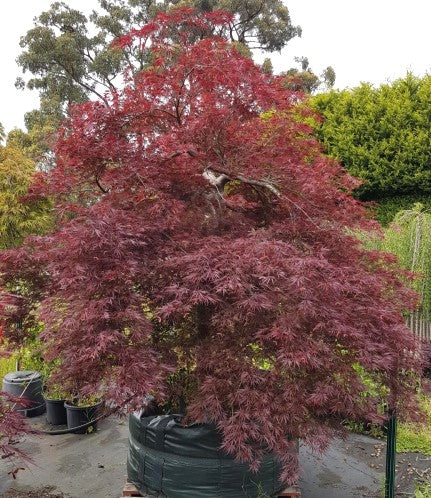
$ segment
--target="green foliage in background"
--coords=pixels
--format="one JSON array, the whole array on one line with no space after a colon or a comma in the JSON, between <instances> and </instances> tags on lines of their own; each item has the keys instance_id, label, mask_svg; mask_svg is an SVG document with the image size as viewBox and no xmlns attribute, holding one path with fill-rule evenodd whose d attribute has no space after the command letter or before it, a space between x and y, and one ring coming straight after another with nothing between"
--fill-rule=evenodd
<instances>
[{"instance_id":1,"label":"green foliage in background","mask_svg":"<svg viewBox=\"0 0 431 498\"><path fill-rule=\"evenodd\" d=\"M388 252L396 255L402 268L417 273L417 278L410 284L421 296L420 310L424 318L431 319L431 211L426 209L422 203L415 203L412 209L400 211L395 217L393 222L388 227L384 229L384 237L380 240L375 241L377 248L385 252Z\"/></svg>"},{"instance_id":2,"label":"green foliage in background","mask_svg":"<svg viewBox=\"0 0 431 498\"><path fill-rule=\"evenodd\" d=\"M403 195L381 198L376 201L372 208L377 220L383 225L387 226L392 222L399 211L413 209L415 204L419 202L423 205L426 210L431 210L431 194L423 194L418 193L414 194Z\"/></svg>"},{"instance_id":3,"label":"green foliage in background","mask_svg":"<svg viewBox=\"0 0 431 498\"><path fill-rule=\"evenodd\" d=\"M19 363L21 370L32 370L40 372L46 377L48 372L45 364L38 353L37 349L33 349L33 345L30 345L25 348L23 348L18 352L13 353L10 356L0 357L0 385L1 383L1 379L8 373L16 371L17 360Z\"/></svg>"},{"instance_id":4,"label":"green foliage in background","mask_svg":"<svg viewBox=\"0 0 431 498\"><path fill-rule=\"evenodd\" d=\"M54 166L54 158L51 149L51 144L56 138L56 132L60 124L64 117L59 100L53 97L49 98L41 98L40 108L26 113L24 120L27 132L17 128L10 131L7 137L7 144L19 149L29 158L33 161L39 170L45 170Z\"/></svg>"},{"instance_id":5,"label":"green foliage in background","mask_svg":"<svg viewBox=\"0 0 431 498\"><path fill-rule=\"evenodd\" d=\"M24 237L31 234L41 234L51 227L52 220L49 202L45 200L31 201L26 201L22 198L28 193L28 189L36 172L34 162L25 155L24 151L14 144L8 144L0 147L0 249L10 248L19 245Z\"/></svg>"},{"instance_id":6,"label":"green foliage in background","mask_svg":"<svg viewBox=\"0 0 431 498\"><path fill-rule=\"evenodd\" d=\"M13 347L6 341L0 344L0 382L6 373L15 371L17 366L22 370L32 370L37 371L42 374L45 380L48 378L52 370L58 366L59 360L52 363L45 362L43 358L43 344L39 337L43 329L43 322L36 322L30 327L26 327L25 323L23 324L25 331L25 335L19 347ZM5 356L7 350L9 355Z\"/></svg>"},{"instance_id":7,"label":"green foliage in background","mask_svg":"<svg viewBox=\"0 0 431 498\"><path fill-rule=\"evenodd\" d=\"M431 455L431 399L429 396L421 395L421 406L426 416L424 423L401 423L398 425L397 438L397 452L416 452Z\"/></svg>"},{"instance_id":8,"label":"green foliage in background","mask_svg":"<svg viewBox=\"0 0 431 498\"><path fill-rule=\"evenodd\" d=\"M400 267L416 274L416 278L408 280L407 284L420 294L420 310L423 317L429 320L431 319L431 210L420 203L415 203L411 209L399 211L391 224L383 229L383 237L368 238L361 233L354 233L368 249L374 249L393 254L397 257Z\"/></svg>"},{"instance_id":9,"label":"green foliage in background","mask_svg":"<svg viewBox=\"0 0 431 498\"><path fill-rule=\"evenodd\" d=\"M320 87L326 90L330 90L335 84L336 76L334 69L329 65L320 75L315 74L311 68L307 57L295 57L295 61L300 65L300 68L293 67L281 74L284 78L286 88L296 91L303 91L310 94L315 93Z\"/></svg>"},{"instance_id":10,"label":"green foliage in background","mask_svg":"<svg viewBox=\"0 0 431 498\"><path fill-rule=\"evenodd\" d=\"M358 195L365 200L377 200L394 196L426 194L431 194L431 76L419 78L409 74L404 78L396 80L393 84L385 84L377 88L365 83L356 88L340 91L334 91L311 98L311 104L323 117L323 121L315 125L318 136L325 144L330 155L339 159L343 165L352 175L362 179L365 183L358 189Z\"/></svg>"},{"instance_id":11,"label":"green foliage in background","mask_svg":"<svg viewBox=\"0 0 431 498\"><path fill-rule=\"evenodd\" d=\"M1 382L4 377L7 373L14 372L16 369L16 361L14 357L10 356L6 357L0 356L0 386L1 386Z\"/></svg>"}]
</instances>

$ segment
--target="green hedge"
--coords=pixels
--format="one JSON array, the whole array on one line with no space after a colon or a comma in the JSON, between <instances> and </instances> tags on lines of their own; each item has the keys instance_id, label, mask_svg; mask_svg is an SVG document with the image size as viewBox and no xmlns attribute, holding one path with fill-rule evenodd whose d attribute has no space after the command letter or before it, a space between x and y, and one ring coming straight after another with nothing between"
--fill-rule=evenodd
<instances>
[{"instance_id":1,"label":"green hedge","mask_svg":"<svg viewBox=\"0 0 431 498\"><path fill-rule=\"evenodd\" d=\"M316 132L320 140L326 145L329 155L338 158L346 169L353 175L364 180L364 184L358 191L359 198L370 200L405 195L410 196L431 194L431 75L420 79L409 74L405 78L376 88L369 84L363 84L359 87L342 91L334 91L312 97L310 101L312 107L323 116L323 121L315 125Z\"/></svg>"},{"instance_id":2,"label":"green hedge","mask_svg":"<svg viewBox=\"0 0 431 498\"><path fill-rule=\"evenodd\" d=\"M379 199L372 208L372 209L375 214L378 221L385 226L392 222L395 216L399 211L412 209L415 203L419 202L424 205L424 209L431 211L431 194L413 194L409 195L386 197Z\"/></svg>"}]
</instances>

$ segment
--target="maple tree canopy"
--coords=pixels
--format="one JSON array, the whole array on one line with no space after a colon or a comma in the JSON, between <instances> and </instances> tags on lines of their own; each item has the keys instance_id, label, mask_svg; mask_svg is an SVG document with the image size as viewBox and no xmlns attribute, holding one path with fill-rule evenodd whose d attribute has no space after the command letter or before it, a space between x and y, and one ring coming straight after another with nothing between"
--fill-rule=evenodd
<instances>
[{"instance_id":1,"label":"maple tree canopy","mask_svg":"<svg viewBox=\"0 0 431 498\"><path fill-rule=\"evenodd\" d=\"M56 148L57 167L39 176L30 195L53 197L61 221L55 231L44 236L28 238L23 247L1 253L0 266L4 287L20 284L26 305L17 306L17 313L28 314L25 324L30 327L32 318L44 321L45 358L62 362L52 377L80 395L103 391L108 402L131 410L140 406L149 392L161 403L186 402L188 420L216 423L223 433L225 449L243 460L257 461L262 444L275 451L285 464L285 479L294 480L288 435L319 447L340 427L340 418L376 417L376 401L364 395L363 371L371 373L390 390L402 415L416 411L414 388L419 361L414 338L404 323L402 312L415 306L415 295L401 282L402 276L390 256L363 248L352 232L377 229L362 205L350 195L357 183L332 159L325 157L306 124L308 111L297 94L282 87L282 80L264 73L223 39L198 36L230 18L222 11L199 15L190 10L177 10L119 40L118 47L127 44L151 49L152 68L126 78L124 90L105 95L109 105L101 101L76 106L62 132ZM7 318L5 332L11 341L20 341L12 318Z\"/></svg>"}]
</instances>

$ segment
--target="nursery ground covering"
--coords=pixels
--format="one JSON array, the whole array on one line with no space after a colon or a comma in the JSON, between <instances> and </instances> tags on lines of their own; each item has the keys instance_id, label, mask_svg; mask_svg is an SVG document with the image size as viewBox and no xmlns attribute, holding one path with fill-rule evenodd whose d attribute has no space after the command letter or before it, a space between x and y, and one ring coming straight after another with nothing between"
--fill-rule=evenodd
<instances>
[{"instance_id":1,"label":"nursery ground covering","mask_svg":"<svg viewBox=\"0 0 431 498\"><path fill-rule=\"evenodd\" d=\"M128 429L126 421L112 417L100 423L98 431L90 435L34 436L27 437L22 447L32 454L36 464L19 473L15 481L5 476L5 462L0 461L0 496L7 498L59 497L80 498L85 495L94 498L117 498L125 479ZM381 494L385 465L385 443L376 439L356 434L350 434L345 441L334 440L326 454L320 455L301 445L300 460L303 471L300 485L304 498L343 498L364 496L375 498L381 498ZM426 485L431 467L431 457L420 453L405 453L397 456L397 491L400 496L414 496L416 484L417 488L417 498L430 498L426 493ZM46 427L43 416L31 420L32 425Z\"/></svg>"}]
</instances>

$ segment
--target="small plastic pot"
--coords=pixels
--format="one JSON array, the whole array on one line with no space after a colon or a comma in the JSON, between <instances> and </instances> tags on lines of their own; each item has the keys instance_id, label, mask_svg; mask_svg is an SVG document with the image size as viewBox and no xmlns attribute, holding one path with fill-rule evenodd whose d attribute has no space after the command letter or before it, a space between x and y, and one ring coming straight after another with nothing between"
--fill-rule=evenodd
<instances>
[{"instance_id":1,"label":"small plastic pot","mask_svg":"<svg viewBox=\"0 0 431 498\"><path fill-rule=\"evenodd\" d=\"M46 410L46 417L49 424L56 425L67 425L67 415L65 405L65 400L58 400L45 398Z\"/></svg>"},{"instance_id":2,"label":"small plastic pot","mask_svg":"<svg viewBox=\"0 0 431 498\"><path fill-rule=\"evenodd\" d=\"M99 410L102 405L102 402L89 406L81 407L71 404L66 401L64 404L66 410L67 418L67 425L68 429L73 429L80 426L88 423L97 418ZM95 423L88 427L80 429L74 430L73 433L80 434L86 434L84 433L95 431L97 427L97 422L93 422Z\"/></svg>"}]
</instances>

